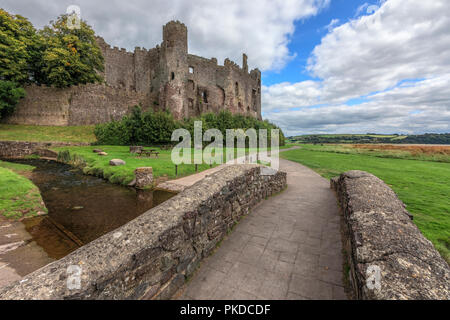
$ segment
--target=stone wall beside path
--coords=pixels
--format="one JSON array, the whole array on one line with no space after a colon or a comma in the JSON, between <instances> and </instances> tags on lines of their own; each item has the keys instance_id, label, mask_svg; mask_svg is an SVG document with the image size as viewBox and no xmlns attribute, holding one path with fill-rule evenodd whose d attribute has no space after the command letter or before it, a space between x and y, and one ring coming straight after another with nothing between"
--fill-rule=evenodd
<instances>
[{"instance_id":1,"label":"stone wall beside path","mask_svg":"<svg viewBox=\"0 0 450 320\"><path fill-rule=\"evenodd\" d=\"M271 195L278 193L286 187L286 173L279 171L272 175L261 175L261 165L231 165L199 181L165 202L119 228L93 241L61 259L42 268L28 275L22 280L0 290L0 299L169 299L195 270L203 258L209 255L230 229L258 203Z\"/></svg>"},{"instance_id":2,"label":"stone wall beside path","mask_svg":"<svg viewBox=\"0 0 450 320\"><path fill-rule=\"evenodd\" d=\"M349 171L331 180L331 186L336 192L344 217L345 250L348 256L348 263L350 267L350 279L355 297L359 299L379 300L392 299L418 300L429 299L435 299L446 300L450 299L450 267L436 250L430 241L425 238L414 223L405 206L390 187L374 175L361 171Z\"/></svg>"}]
</instances>

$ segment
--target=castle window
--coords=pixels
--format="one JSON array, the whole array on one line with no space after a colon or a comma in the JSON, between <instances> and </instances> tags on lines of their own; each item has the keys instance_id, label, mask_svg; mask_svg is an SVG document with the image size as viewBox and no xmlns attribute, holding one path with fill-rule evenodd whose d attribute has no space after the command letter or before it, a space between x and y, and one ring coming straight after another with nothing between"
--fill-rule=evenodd
<instances>
[{"instance_id":1,"label":"castle window","mask_svg":"<svg viewBox=\"0 0 450 320\"><path fill-rule=\"evenodd\" d=\"M189 73L192 74L194 73L194 68L193 67L189 67Z\"/></svg>"},{"instance_id":2,"label":"castle window","mask_svg":"<svg viewBox=\"0 0 450 320\"><path fill-rule=\"evenodd\" d=\"M188 80L188 86L189 90L190 90L194 91L195 87L195 85L194 81L190 80Z\"/></svg>"},{"instance_id":3,"label":"castle window","mask_svg":"<svg viewBox=\"0 0 450 320\"><path fill-rule=\"evenodd\" d=\"M171 74L171 79L174 80L175 79L175 75L173 71Z\"/></svg>"},{"instance_id":4,"label":"castle window","mask_svg":"<svg viewBox=\"0 0 450 320\"><path fill-rule=\"evenodd\" d=\"M239 96L239 85L237 81L235 84L235 95L238 96Z\"/></svg>"},{"instance_id":5,"label":"castle window","mask_svg":"<svg viewBox=\"0 0 450 320\"><path fill-rule=\"evenodd\" d=\"M207 91L206 90L202 92L202 98L204 103L208 103L207 96Z\"/></svg>"}]
</instances>

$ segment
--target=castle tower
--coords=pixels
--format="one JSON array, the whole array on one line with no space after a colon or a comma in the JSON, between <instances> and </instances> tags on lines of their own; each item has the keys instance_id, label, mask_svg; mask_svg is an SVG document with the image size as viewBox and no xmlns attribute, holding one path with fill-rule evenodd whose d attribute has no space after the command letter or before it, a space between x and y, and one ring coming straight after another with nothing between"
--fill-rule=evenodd
<instances>
[{"instance_id":1,"label":"castle tower","mask_svg":"<svg viewBox=\"0 0 450 320\"><path fill-rule=\"evenodd\" d=\"M248 58L246 54L244 53L243 52L243 57L242 68L245 73L248 73Z\"/></svg>"},{"instance_id":2,"label":"castle tower","mask_svg":"<svg viewBox=\"0 0 450 320\"><path fill-rule=\"evenodd\" d=\"M187 102L185 96L185 85L188 72L188 56L187 33L187 27L178 21L172 21L163 26L163 42L161 48L162 52L161 61L162 81L164 85L161 88L160 102L164 109L173 111L175 117L180 118L187 116Z\"/></svg>"}]
</instances>

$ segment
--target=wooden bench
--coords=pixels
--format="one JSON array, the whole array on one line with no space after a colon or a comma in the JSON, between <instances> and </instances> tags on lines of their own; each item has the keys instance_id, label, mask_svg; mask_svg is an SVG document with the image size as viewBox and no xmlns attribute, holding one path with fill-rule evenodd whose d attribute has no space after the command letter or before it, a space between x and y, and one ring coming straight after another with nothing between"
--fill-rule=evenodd
<instances>
[{"instance_id":1,"label":"wooden bench","mask_svg":"<svg viewBox=\"0 0 450 320\"><path fill-rule=\"evenodd\" d=\"M161 146L161 150L170 150L172 147L172 145L168 144L170 145L165 145Z\"/></svg>"},{"instance_id":2,"label":"wooden bench","mask_svg":"<svg viewBox=\"0 0 450 320\"><path fill-rule=\"evenodd\" d=\"M145 149L144 147L140 146L130 146L130 153L134 153L138 155L139 156L146 156L150 157L154 155L156 159L157 157L158 159L159 153L157 150L158 149Z\"/></svg>"},{"instance_id":3,"label":"wooden bench","mask_svg":"<svg viewBox=\"0 0 450 320\"><path fill-rule=\"evenodd\" d=\"M160 153L155 150L157 149L142 149L140 153L141 157L143 155L145 156L152 157L152 155L154 155L156 159L157 157L158 159L159 154Z\"/></svg>"}]
</instances>

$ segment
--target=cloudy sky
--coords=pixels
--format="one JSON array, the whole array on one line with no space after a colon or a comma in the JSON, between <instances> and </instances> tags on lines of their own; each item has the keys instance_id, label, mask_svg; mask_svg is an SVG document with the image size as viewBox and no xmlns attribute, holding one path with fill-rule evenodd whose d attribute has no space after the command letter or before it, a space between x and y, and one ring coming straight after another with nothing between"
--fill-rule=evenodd
<instances>
[{"instance_id":1,"label":"cloudy sky","mask_svg":"<svg viewBox=\"0 0 450 320\"><path fill-rule=\"evenodd\" d=\"M249 54L249 67L257 67L263 71L263 117L277 123L288 135L310 133L405 133L450 132L450 0L257 0L130 0L126 1L58 0L2 0L0 6L10 12L26 16L39 28L65 11L69 5L79 5L82 17L110 44L132 50L136 46L150 48L161 42L162 25L173 18L184 22L189 27L189 52L207 57L217 57L220 62L227 57L241 64L241 52Z\"/></svg>"}]
</instances>

